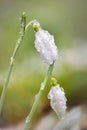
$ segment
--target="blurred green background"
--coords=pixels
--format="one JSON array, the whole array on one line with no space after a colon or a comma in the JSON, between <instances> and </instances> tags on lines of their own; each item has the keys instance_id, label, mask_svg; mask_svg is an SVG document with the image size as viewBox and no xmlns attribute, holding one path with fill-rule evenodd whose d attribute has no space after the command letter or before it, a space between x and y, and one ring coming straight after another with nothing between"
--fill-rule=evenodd
<instances>
[{"instance_id":1,"label":"blurred green background","mask_svg":"<svg viewBox=\"0 0 87 130\"><path fill-rule=\"evenodd\" d=\"M31 20L36 19L40 22L42 27L47 30L54 35L56 44L58 45L59 51L59 59L55 65L54 74L58 81L64 88L68 99L67 103L69 107L80 104L87 104L87 1L85 0L42 0L44 1L38 0L24 0L26 1L20 0L0 0L0 94L4 83L8 68L10 60L15 44L16 40L18 37L20 26L20 18L23 11L26 11L27 21L28 22ZM35 94L38 92L41 82L42 82L48 66L43 63L40 58L34 47L34 32L31 26L30 29L26 32L23 43L20 48L16 58L13 70L8 89L6 95L4 107L2 115L0 118L0 126L5 126L14 124L19 122L25 118L29 111L33 103ZM42 115L49 111L50 107L47 98L47 94L49 90L49 83L48 88L45 93L45 94L41 100L40 106L39 106L37 111L37 115L41 116Z\"/></svg>"}]
</instances>

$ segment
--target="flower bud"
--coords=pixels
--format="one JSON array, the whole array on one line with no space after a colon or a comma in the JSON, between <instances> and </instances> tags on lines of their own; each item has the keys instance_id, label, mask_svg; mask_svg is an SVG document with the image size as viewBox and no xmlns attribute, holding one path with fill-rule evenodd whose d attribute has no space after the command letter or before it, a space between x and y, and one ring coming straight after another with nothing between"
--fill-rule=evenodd
<instances>
[{"instance_id":1,"label":"flower bud","mask_svg":"<svg viewBox=\"0 0 87 130\"><path fill-rule=\"evenodd\" d=\"M67 109L66 104L67 98L66 100L64 89L62 88L57 84L56 86L52 87L48 95L48 99L50 99L50 104L52 108L60 118L63 118L66 111L66 107Z\"/></svg>"},{"instance_id":2,"label":"flower bud","mask_svg":"<svg viewBox=\"0 0 87 130\"><path fill-rule=\"evenodd\" d=\"M41 26L38 30L38 31L35 32L35 47L38 52L39 52L41 57L42 57L43 61L44 61L48 64L51 65L49 64L53 64L53 62L55 62L57 60L58 56L58 50L56 45L55 44L53 35L51 35L48 31L41 29ZM36 25L35 26L36 28Z\"/></svg>"}]
</instances>

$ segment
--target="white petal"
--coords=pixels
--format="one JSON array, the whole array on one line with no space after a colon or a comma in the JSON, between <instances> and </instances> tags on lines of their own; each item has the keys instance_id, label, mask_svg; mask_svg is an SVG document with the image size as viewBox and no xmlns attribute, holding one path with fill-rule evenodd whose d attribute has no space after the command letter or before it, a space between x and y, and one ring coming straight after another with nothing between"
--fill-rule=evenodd
<instances>
[{"instance_id":1,"label":"white petal","mask_svg":"<svg viewBox=\"0 0 87 130\"><path fill-rule=\"evenodd\" d=\"M48 99L50 99L50 104L52 108L60 118L63 118L64 114L65 114L67 106L66 108L66 102L67 100L65 96L64 89L62 88L58 85L56 86L51 88L51 89L48 95Z\"/></svg>"},{"instance_id":2,"label":"white petal","mask_svg":"<svg viewBox=\"0 0 87 130\"><path fill-rule=\"evenodd\" d=\"M51 64L55 61L57 60L58 56L58 50L56 44L55 46L54 37L50 34L49 33L49 32L44 30L40 28L38 32L35 33L35 47L40 54L42 58L47 64Z\"/></svg>"}]
</instances>

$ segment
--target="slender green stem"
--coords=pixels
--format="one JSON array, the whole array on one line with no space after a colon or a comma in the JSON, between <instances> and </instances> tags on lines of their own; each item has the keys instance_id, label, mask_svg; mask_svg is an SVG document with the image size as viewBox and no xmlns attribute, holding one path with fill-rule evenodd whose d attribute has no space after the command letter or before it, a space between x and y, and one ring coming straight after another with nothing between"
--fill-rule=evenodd
<instances>
[{"instance_id":1,"label":"slender green stem","mask_svg":"<svg viewBox=\"0 0 87 130\"><path fill-rule=\"evenodd\" d=\"M35 100L30 112L26 119L24 127L24 130L29 130L31 126L31 122L33 118L38 105L41 98L44 92L44 90L46 86L47 82L50 77L51 76L54 64L54 63L51 65L50 65L46 75L42 84L41 85L40 89L38 93L35 97Z\"/></svg>"},{"instance_id":2,"label":"slender green stem","mask_svg":"<svg viewBox=\"0 0 87 130\"><path fill-rule=\"evenodd\" d=\"M26 29L25 30L26 24L26 18L25 13L23 13L21 19L20 33L19 37L16 43L15 50L14 48L13 54L11 58L11 59L8 72L7 75L7 76L4 87L3 88L0 100L0 114L1 114L4 103L5 95L6 95L6 91L9 81L12 71L14 60L18 51L21 44L23 40L23 39Z\"/></svg>"}]
</instances>

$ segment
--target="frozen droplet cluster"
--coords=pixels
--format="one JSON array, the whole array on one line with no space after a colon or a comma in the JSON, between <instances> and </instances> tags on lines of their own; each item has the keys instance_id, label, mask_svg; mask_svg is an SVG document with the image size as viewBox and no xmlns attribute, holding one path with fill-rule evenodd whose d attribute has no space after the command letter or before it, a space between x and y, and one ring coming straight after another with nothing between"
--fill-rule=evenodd
<instances>
[{"instance_id":1,"label":"frozen droplet cluster","mask_svg":"<svg viewBox=\"0 0 87 130\"><path fill-rule=\"evenodd\" d=\"M40 28L36 33L35 31L35 47L38 52L39 52L41 57L42 57L43 61L50 65L51 63L52 65L54 61L55 62L58 58L58 50L56 45L55 44L53 35L52 35L47 31Z\"/></svg>"},{"instance_id":2,"label":"frozen droplet cluster","mask_svg":"<svg viewBox=\"0 0 87 130\"><path fill-rule=\"evenodd\" d=\"M66 111L66 107L67 109L66 104L67 98L66 100L64 89L62 88L58 85L54 86L53 86L50 91L48 95L48 99L50 99L50 104L52 108L60 118L63 118Z\"/></svg>"}]
</instances>

